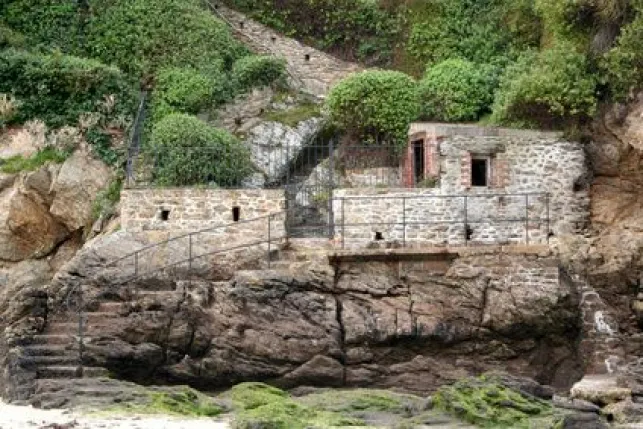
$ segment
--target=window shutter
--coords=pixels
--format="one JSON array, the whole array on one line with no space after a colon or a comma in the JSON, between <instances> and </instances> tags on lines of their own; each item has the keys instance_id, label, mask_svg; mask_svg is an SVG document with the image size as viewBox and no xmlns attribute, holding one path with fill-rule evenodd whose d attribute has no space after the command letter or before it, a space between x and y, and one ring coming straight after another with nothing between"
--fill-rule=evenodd
<instances>
[{"instance_id":1,"label":"window shutter","mask_svg":"<svg viewBox=\"0 0 643 429\"><path fill-rule=\"evenodd\" d=\"M471 166L472 160L471 153L467 152L463 152L461 156L461 185L468 190L471 186Z\"/></svg>"}]
</instances>

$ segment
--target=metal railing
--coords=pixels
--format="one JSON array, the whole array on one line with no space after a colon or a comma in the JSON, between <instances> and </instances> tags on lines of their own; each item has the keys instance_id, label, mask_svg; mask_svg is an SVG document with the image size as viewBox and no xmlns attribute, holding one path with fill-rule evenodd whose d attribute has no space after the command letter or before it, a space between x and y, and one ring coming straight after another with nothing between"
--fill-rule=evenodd
<instances>
[{"instance_id":1,"label":"metal railing","mask_svg":"<svg viewBox=\"0 0 643 429\"><path fill-rule=\"evenodd\" d=\"M551 235L550 218L550 193L492 193L487 194L395 196L353 196L336 198L335 213L340 219L339 224L333 219L333 229L338 230L341 236L341 248L346 248L347 229L358 227L362 229L357 235L364 235L364 229L368 232L376 227L401 227L401 234L399 238L403 247L407 245L407 230L411 227L447 226L456 225L461 226L462 243L466 246L475 241L473 237L476 225L480 226L521 225L524 234L520 242L526 245L530 244L530 226L545 224L543 237L547 244ZM383 221L371 220L364 222L347 222L346 203L364 201L365 199L372 205L380 202L397 201L402 213L396 218L402 221ZM455 211L459 216L439 219L418 220L418 216L409 216L410 211L429 211L427 204L418 206L419 201L441 201L442 211L451 214ZM494 212L489 212L490 204L501 206L496 212L509 213L510 217L492 217ZM476 208L475 200L499 200ZM490 242L497 243L504 241L499 237L494 237ZM520 199L519 203L506 202L514 198ZM383 236L372 238L366 240L384 240ZM530 210L540 212L535 215L530 215ZM395 210L389 210L389 214L395 214ZM514 215L519 212L523 212L519 217ZM365 216L361 213L352 217Z\"/></svg>"},{"instance_id":2,"label":"metal railing","mask_svg":"<svg viewBox=\"0 0 643 429\"><path fill-rule=\"evenodd\" d=\"M128 154L126 166L126 183L129 185L133 184L134 180L134 161L140 153L143 127L145 121L147 97L148 95L147 91L142 91L140 95L136 116L131 131L129 141Z\"/></svg>"}]
</instances>

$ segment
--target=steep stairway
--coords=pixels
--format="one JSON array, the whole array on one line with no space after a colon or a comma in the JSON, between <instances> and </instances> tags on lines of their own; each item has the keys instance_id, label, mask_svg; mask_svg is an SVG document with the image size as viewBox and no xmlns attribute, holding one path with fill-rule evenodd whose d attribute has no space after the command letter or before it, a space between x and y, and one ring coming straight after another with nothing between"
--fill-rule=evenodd
<instances>
[{"instance_id":1,"label":"steep stairway","mask_svg":"<svg viewBox=\"0 0 643 429\"><path fill-rule=\"evenodd\" d=\"M205 0L213 12L230 26L237 38L257 53L279 57L286 60L288 73L291 78L291 85L301 91L321 98L325 97L332 86L350 74L363 70L358 64L343 61L291 38L286 37L234 10L227 7L215 0Z\"/></svg>"}]
</instances>

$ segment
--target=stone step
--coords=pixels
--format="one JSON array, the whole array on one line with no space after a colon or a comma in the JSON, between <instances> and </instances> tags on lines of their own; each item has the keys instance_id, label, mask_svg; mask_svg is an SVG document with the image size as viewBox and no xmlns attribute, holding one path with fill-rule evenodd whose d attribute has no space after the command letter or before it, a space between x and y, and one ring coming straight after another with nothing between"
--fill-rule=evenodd
<instances>
[{"instance_id":1,"label":"stone step","mask_svg":"<svg viewBox=\"0 0 643 429\"><path fill-rule=\"evenodd\" d=\"M72 366L78 364L79 360L78 354L71 354L66 355L54 356L28 356L26 359L31 363L39 366Z\"/></svg>"},{"instance_id":2,"label":"stone step","mask_svg":"<svg viewBox=\"0 0 643 429\"><path fill-rule=\"evenodd\" d=\"M62 356L70 354L74 349L74 345L75 344L71 343L67 345L52 344L44 344L40 344L27 346L23 347L23 353L28 356Z\"/></svg>"},{"instance_id":3,"label":"stone step","mask_svg":"<svg viewBox=\"0 0 643 429\"><path fill-rule=\"evenodd\" d=\"M82 367L74 365L52 365L48 366L41 366L36 369L37 378L56 378L60 379L67 378L83 378L102 377L106 377L110 374L107 369L100 367Z\"/></svg>"},{"instance_id":4,"label":"stone step","mask_svg":"<svg viewBox=\"0 0 643 429\"><path fill-rule=\"evenodd\" d=\"M31 337L31 345L73 345L76 341L74 335L48 334L41 335L35 335Z\"/></svg>"},{"instance_id":5,"label":"stone step","mask_svg":"<svg viewBox=\"0 0 643 429\"><path fill-rule=\"evenodd\" d=\"M123 302L115 302L109 301L111 302L101 302L97 310L97 312L101 312L118 313L124 309L128 304L129 303Z\"/></svg>"},{"instance_id":6,"label":"stone step","mask_svg":"<svg viewBox=\"0 0 643 429\"><path fill-rule=\"evenodd\" d=\"M118 312L87 312L84 315L85 324L86 323L89 325L105 322L122 317Z\"/></svg>"}]
</instances>

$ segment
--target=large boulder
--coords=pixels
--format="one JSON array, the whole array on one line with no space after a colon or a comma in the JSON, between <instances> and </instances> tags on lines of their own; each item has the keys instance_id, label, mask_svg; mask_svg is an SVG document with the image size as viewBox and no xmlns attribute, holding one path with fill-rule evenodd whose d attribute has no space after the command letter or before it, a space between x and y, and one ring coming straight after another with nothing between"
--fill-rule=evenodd
<instances>
[{"instance_id":1,"label":"large boulder","mask_svg":"<svg viewBox=\"0 0 643 429\"><path fill-rule=\"evenodd\" d=\"M87 226L91 219L93 204L99 191L108 185L113 175L111 169L100 161L93 158L88 154L82 151L78 151L65 161L52 185L52 192L55 196L50 208L51 214L63 224L71 232Z\"/></svg>"}]
</instances>

